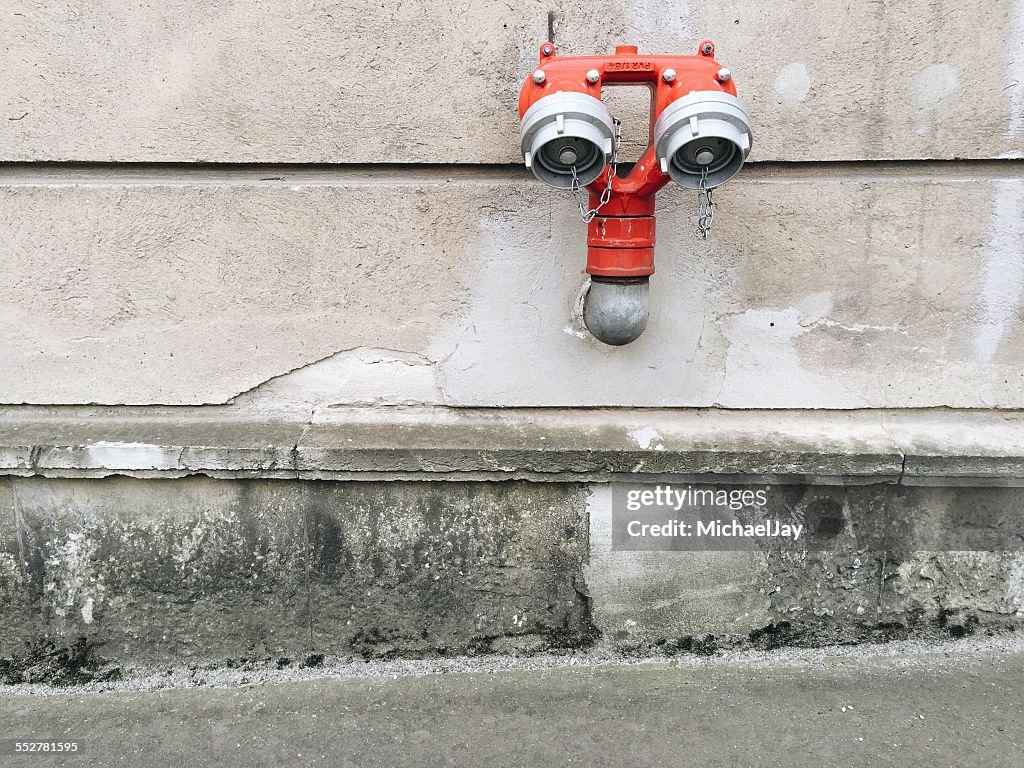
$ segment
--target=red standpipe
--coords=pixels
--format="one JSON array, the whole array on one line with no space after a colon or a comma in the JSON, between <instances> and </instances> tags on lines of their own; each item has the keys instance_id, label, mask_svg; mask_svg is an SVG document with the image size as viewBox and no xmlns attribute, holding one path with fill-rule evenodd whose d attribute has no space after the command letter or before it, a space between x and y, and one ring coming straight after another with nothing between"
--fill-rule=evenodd
<instances>
[{"instance_id":1,"label":"red standpipe","mask_svg":"<svg viewBox=\"0 0 1024 768\"><path fill-rule=\"evenodd\" d=\"M652 94L649 145L627 176L612 178L610 199L589 223L587 271L592 276L616 278L647 277L654 273L655 219L655 195L671 178L659 168L653 144L654 125L662 111L677 99L695 91L719 91L737 96L732 78L722 81L717 77L722 68L714 58L714 44L706 39L699 46L696 56L639 55L636 46L617 46L613 56L558 57L553 43L544 43L540 49L540 61L546 78L540 83L529 77L521 90L519 101L520 119L537 100L560 91L575 91L600 99L603 85L648 85ZM610 164L598 179L588 185L591 208L596 208L614 170ZM595 82L588 81L587 74L594 69L599 75ZM667 79L665 73L672 69L676 75Z\"/></svg>"}]
</instances>

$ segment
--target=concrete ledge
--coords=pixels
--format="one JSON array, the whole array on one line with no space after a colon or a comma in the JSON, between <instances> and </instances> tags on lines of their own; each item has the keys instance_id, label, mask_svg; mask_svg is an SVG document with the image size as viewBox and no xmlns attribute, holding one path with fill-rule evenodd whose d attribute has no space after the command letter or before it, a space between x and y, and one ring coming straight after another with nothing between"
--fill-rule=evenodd
<instances>
[{"instance_id":1,"label":"concrete ledge","mask_svg":"<svg viewBox=\"0 0 1024 768\"><path fill-rule=\"evenodd\" d=\"M896 442L905 459L902 481L906 484L967 484L976 483L1018 485L1024 475L1024 421L1020 411L1004 411L976 412L939 409L933 410L886 411L883 420L885 427Z\"/></svg>"},{"instance_id":2,"label":"concrete ledge","mask_svg":"<svg viewBox=\"0 0 1024 768\"><path fill-rule=\"evenodd\" d=\"M179 477L198 474L227 478L334 479L502 480L513 479L602 482L623 479L681 478L714 475L716 480L834 483L897 483L927 485L1024 485L1024 416L1021 412L955 410L765 411L630 409L453 409L434 407L370 409L342 408L264 414L230 408L14 407L0 409L0 475L87 478L121 475L140 477Z\"/></svg>"}]
</instances>

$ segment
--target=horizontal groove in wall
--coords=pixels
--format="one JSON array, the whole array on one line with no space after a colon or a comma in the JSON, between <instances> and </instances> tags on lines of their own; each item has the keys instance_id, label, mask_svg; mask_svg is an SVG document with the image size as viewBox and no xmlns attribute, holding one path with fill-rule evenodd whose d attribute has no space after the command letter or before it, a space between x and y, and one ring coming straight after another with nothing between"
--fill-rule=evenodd
<instances>
[{"instance_id":1,"label":"horizontal groove in wall","mask_svg":"<svg viewBox=\"0 0 1024 768\"><path fill-rule=\"evenodd\" d=\"M327 404L318 406L316 410L323 413L370 414L446 414L454 418L466 415L485 415L497 418L521 416L526 418L593 413L680 416L702 416L708 418L731 414L738 418L768 416L784 418L873 418L896 414L920 417L951 418L983 414L996 419L1024 419L1024 407L982 407L918 406L845 408L803 407L765 408L758 407L573 405L569 406L534 405L471 405L401 404L389 405ZM213 403L174 405L159 403L140 404L0 402L0 424L20 418L55 417L77 419L87 419L96 417L157 418L204 415L212 417L228 416L246 418L256 415L269 420L291 412L287 410L255 413L240 406Z\"/></svg>"},{"instance_id":2,"label":"horizontal groove in wall","mask_svg":"<svg viewBox=\"0 0 1024 768\"><path fill-rule=\"evenodd\" d=\"M497 164L319 164L143 163L0 162L0 186L94 185L247 185L316 186L378 184L400 184L493 183L514 180L521 181L531 179L530 171L519 165ZM957 160L775 161L747 163L740 178L745 182L832 181L838 182L861 181L995 180L1024 178L1024 159Z\"/></svg>"}]
</instances>

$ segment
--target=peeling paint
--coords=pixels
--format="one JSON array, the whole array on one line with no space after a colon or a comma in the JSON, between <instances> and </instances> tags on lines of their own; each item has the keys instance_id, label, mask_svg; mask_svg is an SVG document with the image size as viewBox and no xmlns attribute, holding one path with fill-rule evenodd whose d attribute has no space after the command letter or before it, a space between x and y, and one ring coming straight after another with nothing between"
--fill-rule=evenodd
<instances>
[{"instance_id":1,"label":"peeling paint","mask_svg":"<svg viewBox=\"0 0 1024 768\"><path fill-rule=\"evenodd\" d=\"M272 378L232 399L237 404L288 409L340 405L428 405L444 403L444 394L435 369L435 361L419 353L371 347L357 347L338 352Z\"/></svg>"}]
</instances>

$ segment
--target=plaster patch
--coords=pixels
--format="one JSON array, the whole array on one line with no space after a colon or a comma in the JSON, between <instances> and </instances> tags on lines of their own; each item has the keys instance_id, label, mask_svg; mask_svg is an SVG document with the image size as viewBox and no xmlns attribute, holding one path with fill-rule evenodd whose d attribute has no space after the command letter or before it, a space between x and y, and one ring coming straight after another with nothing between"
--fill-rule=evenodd
<instances>
[{"instance_id":1,"label":"plaster patch","mask_svg":"<svg viewBox=\"0 0 1024 768\"><path fill-rule=\"evenodd\" d=\"M1004 337L1011 326L1016 323L1024 291L1024 179L996 180L989 236L985 249L984 279L976 307L982 321L974 340L975 358L980 365L987 366L992 362Z\"/></svg>"},{"instance_id":2,"label":"plaster patch","mask_svg":"<svg viewBox=\"0 0 1024 768\"><path fill-rule=\"evenodd\" d=\"M135 442L115 442L99 441L85 447L85 467L116 467L127 470L173 469L179 467L180 448Z\"/></svg>"},{"instance_id":3,"label":"plaster patch","mask_svg":"<svg viewBox=\"0 0 1024 768\"><path fill-rule=\"evenodd\" d=\"M1008 572L1006 576L1006 589L1007 599L1017 615L1024 615L1024 555L1018 553L1013 558L1008 567Z\"/></svg>"},{"instance_id":4,"label":"plaster patch","mask_svg":"<svg viewBox=\"0 0 1024 768\"><path fill-rule=\"evenodd\" d=\"M707 365L695 364L707 307L715 289L698 259L672 258L668 249L650 288L650 319L646 333L625 348L602 345L585 330L581 316L587 281L583 271L586 261L586 231L568 195L559 198L539 184L502 193L479 208L478 237L467 242L465 260L467 267L459 282L469 287L468 311L439 326L426 352L437 364L447 406L671 406L711 404L720 374Z\"/></svg>"},{"instance_id":5,"label":"plaster patch","mask_svg":"<svg viewBox=\"0 0 1024 768\"><path fill-rule=\"evenodd\" d=\"M578 339L586 339L589 333L584 320L584 316L585 302L591 286L591 279L589 275L586 275L582 283L572 307L567 324L563 328L563 332Z\"/></svg>"},{"instance_id":6,"label":"plaster patch","mask_svg":"<svg viewBox=\"0 0 1024 768\"><path fill-rule=\"evenodd\" d=\"M918 135L927 135L931 133L934 113L941 103L955 93L959 86L959 77L956 69L948 64L942 63L928 66L915 76L913 83L913 96L916 109L915 120L918 126Z\"/></svg>"},{"instance_id":7,"label":"plaster patch","mask_svg":"<svg viewBox=\"0 0 1024 768\"><path fill-rule=\"evenodd\" d=\"M796 306L800 314L800 325L806 327L827 320L833 309L832 292L822 291L806 295Z\"/></svg>"},{"instance_id":8,"label":"plaster patch","mask_svg":"<svg viewBox=\"0 0 1024 768\"><path fill-rule=\"evenodd\" d=\"M660 434L654 428L647 426L628 433L631 438L636 441L640 448L647 450L652 450L661 451L665 450Z\"/></svg>"},{"instance_id":9,"label":"plaster patch","mask_svg":"<svg viewBox=\"0 0 1024 768\"><path fill-rule=\"evenodd\" d=\"M774 87L777 95L781 98L783 104L790 107L795 107L804 101L810 92L811 84L809 72L806 65L800 62L795 62L787 65L780 70L776 78Z\"/></svg>"},{"instance_id":10,"label":"plaster patch","mask_svg":"<svg viewBox=\"0 0 1024 768\"><path fill-rule=\"evenodd\" d=\"M726 407L767 399L776 407L828 407L849 408L870 405L864 399L848 389L840 376L823 376L805 369L795 348L795 340L826 319L823 315L831 306L831 299L813 293L797 306L782 310L768 309L750 309L722 320L723 332L729 343L722 383L716 404Z\"/></svg>"},{"instance_id":11,"label":"plaster patch","mask_svg":"<svg viewBox=\"0 0 1024 768\"><path fill-rule=\"evenodd\" d=\"M584 579L591 597L594 623L603 633L605 640L615 644L716 632L746 632L769 623L768 599L755 587L762 575L761 556L750 552L681 552L677 551L631 552L612 551L612 516L613 490L611 484L590 484L586 511L589 522L590 558L584 566Z\"/></svg>"}]
</instances>

